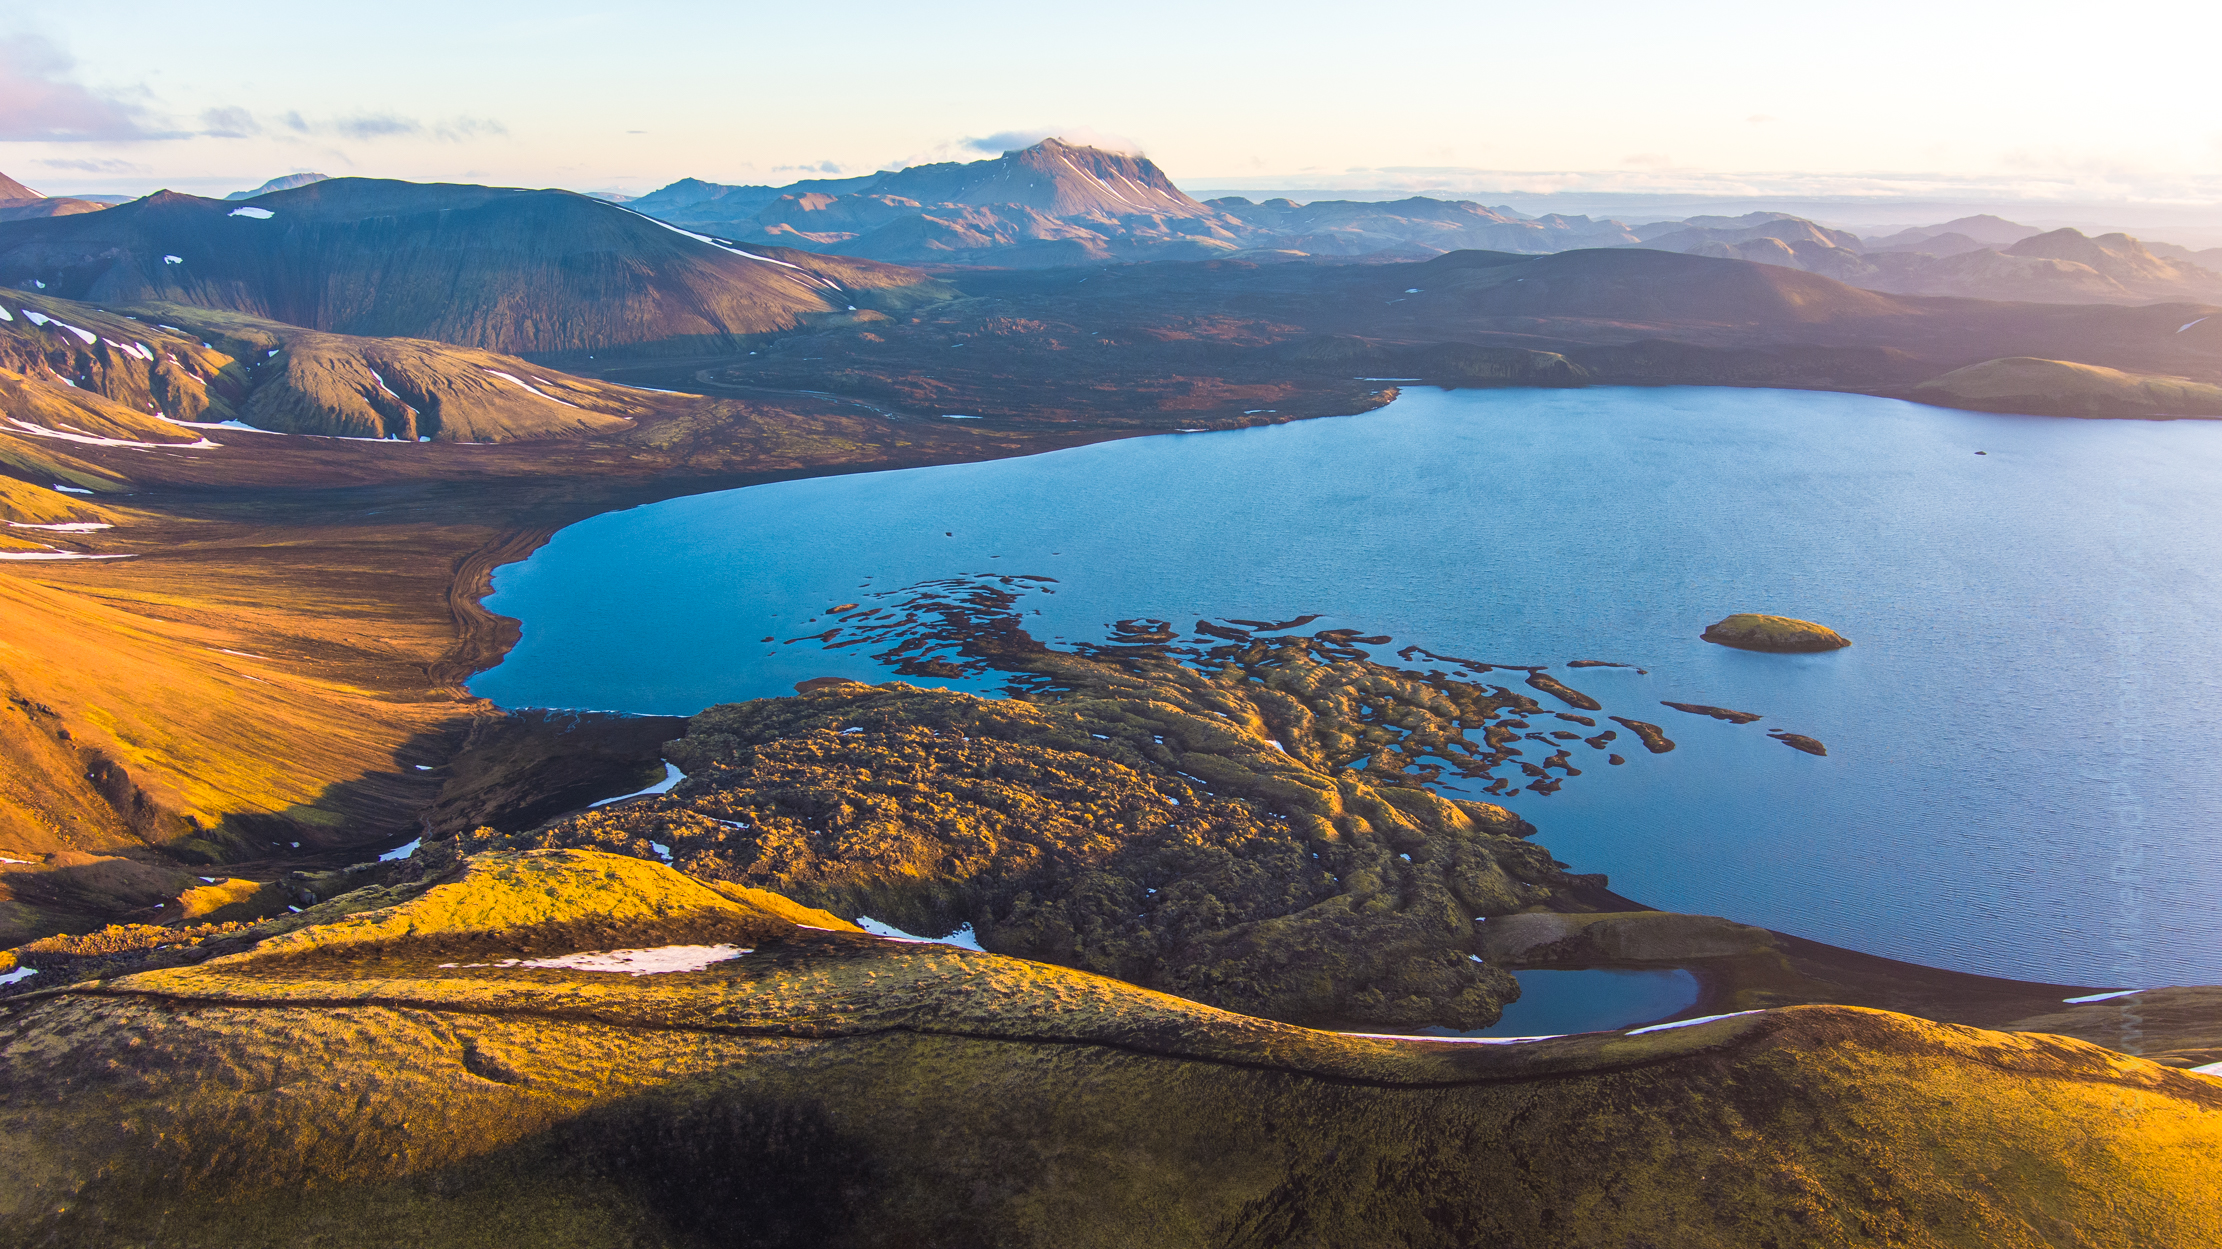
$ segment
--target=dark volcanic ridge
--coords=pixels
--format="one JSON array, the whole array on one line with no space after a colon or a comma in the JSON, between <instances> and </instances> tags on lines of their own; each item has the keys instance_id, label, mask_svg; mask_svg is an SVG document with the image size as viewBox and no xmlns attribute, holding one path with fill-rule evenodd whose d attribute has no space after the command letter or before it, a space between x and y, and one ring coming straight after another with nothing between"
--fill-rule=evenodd
<instances>
[{"instance_id":1,"label":"dark volcanic ridge","mask_svg":"<svg viewBox=\"0 0 2222 1249\"><path fill-rule=\"evenodd\" d=\"M568 192L341 178L275 191L235 204L165 191L103 212L0 223L0 285L104 304L166 302L223 309L339 334L418 337L508 353L613 352L660 354L737 350L750 338L829 318L896 312L948 293L926 275L870 262L724 245L616 205Z\"/></svg>"}]
</instances>

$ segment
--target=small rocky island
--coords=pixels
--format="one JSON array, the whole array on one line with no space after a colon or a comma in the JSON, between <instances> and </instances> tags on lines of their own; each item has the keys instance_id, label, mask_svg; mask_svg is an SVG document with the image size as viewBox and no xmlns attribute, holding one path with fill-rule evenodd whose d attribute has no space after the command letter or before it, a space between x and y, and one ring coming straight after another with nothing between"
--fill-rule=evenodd
<instances>
[{"instance_id":1,"label":"small rocky island","mask_svg":"<svg viewBox=\"0 0 2222 1249\"><path fill-rule=\"evenodd\" d=\"M1703 640L1740 649L1781 653L1803 653L1822 652L1851 646L1851 641L1826 626L1806 620L1754 613L1737 613L1708 627L1701 635Z\"/></svg>"}]
</instances>

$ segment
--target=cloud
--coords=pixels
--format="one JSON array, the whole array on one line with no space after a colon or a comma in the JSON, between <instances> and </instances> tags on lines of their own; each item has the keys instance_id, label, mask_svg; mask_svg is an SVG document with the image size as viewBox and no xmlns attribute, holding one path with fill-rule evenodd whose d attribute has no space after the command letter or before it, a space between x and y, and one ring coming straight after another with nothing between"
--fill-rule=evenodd
<instances>
[{"instance_id":1,"label":"cloud","mask_svg":"<svg viewBox=\"0 0 2222 1249\"><path fill-rule=\"evenodd\" d=\"M143 173L149 171L147 166L118 159L94 158L47 158L35 162L45 167L92 173Z\"/></svg>"},{"instance_id":2,"label":"cloud","mask_svg":"<svg viewBox=\"0 0 2222 1249\"><path fill-rule=\"evenodd\" d=\"M827 160L815 164L785 165L775 167L772 172L779 173L791 172L802 173L815 173L837 175L843 173L844 167L835 161Z\"/></svg>"},{"instance_id":3,"label":"cloud","mask_svg":"<svg viewBox=\"0 0 2222 1249\"><path fill-rule=\"evenodd\" d=\"M56 142L152 140L184 137L184 132L164 129L150 121L145 108L92 90L72 79L73 60L50 41L39 35L17 32L0 37L0 141L41 141Z\"/></svg>"},{"instance_id":4,"label":"cloud","mask_svg":"<svg viewBox=\"0 0 2222 1249\"><path fill-rule=\"evenodd\" d=\"M205 109L201 118L205 134L213 137L230 138L241 138L250 137L261 133L262 128L250 112L242 108L231 107Z\"/></svg>"},{"instance_id":5,"label":"cloud","mask_svg":"<svg viewBox=\"0 0 2222 1249\"><path fill-rule=\"evenodd\" d=\"M327 124L331 132L358 141L419 134L424 130L422 124L411 119L398 118L390 115L372 115L338 119Z\"/></svg>"},{"instance_id":6,"label":"cloud","mask_svg":"<svg viewBox=\"0 0 2222 1249\"><path fill-rule=\"evenodd\" d=\"M1075 146L1087 146L1134 156L1144 155L1141 145L1133 139L1082 126L1013 130L943 142L921 152L881 165L882 169L901 169L922 164L956 161L973 161L1032 146L1052 136Z\"/></svg>"},{"instance_id":7,"label":"cloud","mask_svg":"<svg viewBox=\"0 0 2222 1249\"><path fill-rule=\"evenodd\" d=\"M279 119L279 124L300 135L324 138L338 138L363 142L395 138L428 137L440 142L462 142L488 136L505 136L509 133L502 123L490 119L459 117L430 123L389 113L371 113L314 121L307 119L297 110L290 110Z\"/></svg>"},{"instance_id":8,"label":"cloud","mask_svg":"<svg viewBox=\"0 0 2222 1249\"><path fill-rule=\"evenodd\" d=\"M991 156L999 155L1006 151L1026 148L1052 137L1076 146L1086 146L1136 156L1144 154L1141 145L1133 139L1082 126L1031 130L1011 130L960 141L960 147Z\"/></svg>"}]
</instances>

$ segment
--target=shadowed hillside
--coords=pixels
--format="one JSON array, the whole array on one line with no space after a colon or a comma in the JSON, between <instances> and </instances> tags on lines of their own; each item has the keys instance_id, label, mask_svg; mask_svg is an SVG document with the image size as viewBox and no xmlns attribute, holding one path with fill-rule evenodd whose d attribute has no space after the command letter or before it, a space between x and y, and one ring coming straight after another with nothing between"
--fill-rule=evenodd
<instances>
[{"instance_id":1,"label":"shadowed hillside","mask_svg":"<svg viewBox=\"0 0 2222 1249\"><path fill-rule=\"evenodd\" d=\"M859 311L899 311L944 294L937 283L911 272L872 263L721 246L605 202L565 192L335 179L266 194L243 206L165 192L94 215L0 224L0 286L42 284L46 294L107 304L164 301L230 310L335 333L428 338L508 353L731 350L747 337Z\"/></svg>"}]
</instances>

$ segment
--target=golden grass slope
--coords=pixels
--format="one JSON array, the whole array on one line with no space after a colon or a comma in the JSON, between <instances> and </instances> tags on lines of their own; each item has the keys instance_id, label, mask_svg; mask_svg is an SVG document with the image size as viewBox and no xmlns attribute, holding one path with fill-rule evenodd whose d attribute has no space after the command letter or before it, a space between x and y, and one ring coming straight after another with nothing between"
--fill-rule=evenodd
<instances>
[{"instance_id":1,"label":"golden grass slope","mask_svg":"<svg viewBox=\"0 0 2222 1249\"><path fill-rule=\"evenodd\" d=\"M487 443L525 439L577 437L628 429L652 408L638 391L545 369L514 357L426 340L365 338L317 332L241 314L166 304L135 305L128 314L22 292L7 292L0 304L0 430L66 445L89 438L177 446L201 442L206 433L177 423L237 420L273 432L339 437Z\"/></svg>"},{"instance_id":2,"label":"golden grass slope","mask_svg":"<svg viewBox=\"0 0 2222 1249\"><path fill-rule=\"evenodd\" d=\"M1097 1245L1720 1246L2207 1249L2222 1239L2211 1177L2222 1164L2222 1083L2056 1037L1978 1031L1852 1008L1794 1007L1646 1034L1603 1033L1504 1047L1363 1038L1257 1021L1045 964L800 926L768 902L726 899L657 866L577 851L472 859L444 880L342 898L270 926L291 931L204 963L20 996L0 1006L0 1230L17 1243L219 1245ZM722 942L750 952L691 971L637 976L511 964L587 949Z\"/></svg>"},{"instance_id":3,"label":"golden grass slope","mask_svg":"<svg viewBox=\"0 0 2222 1249\"><path fill-rule=\"evenodd\" d=\"M2099 366L2031 357L2014 357L1991 360L1961 368L1914 387L1912 397L1946 406L1998 412L2095 418L2222 417L2222 386L2174 377L2128 372Z\"/></svg>"}]
</instances>

